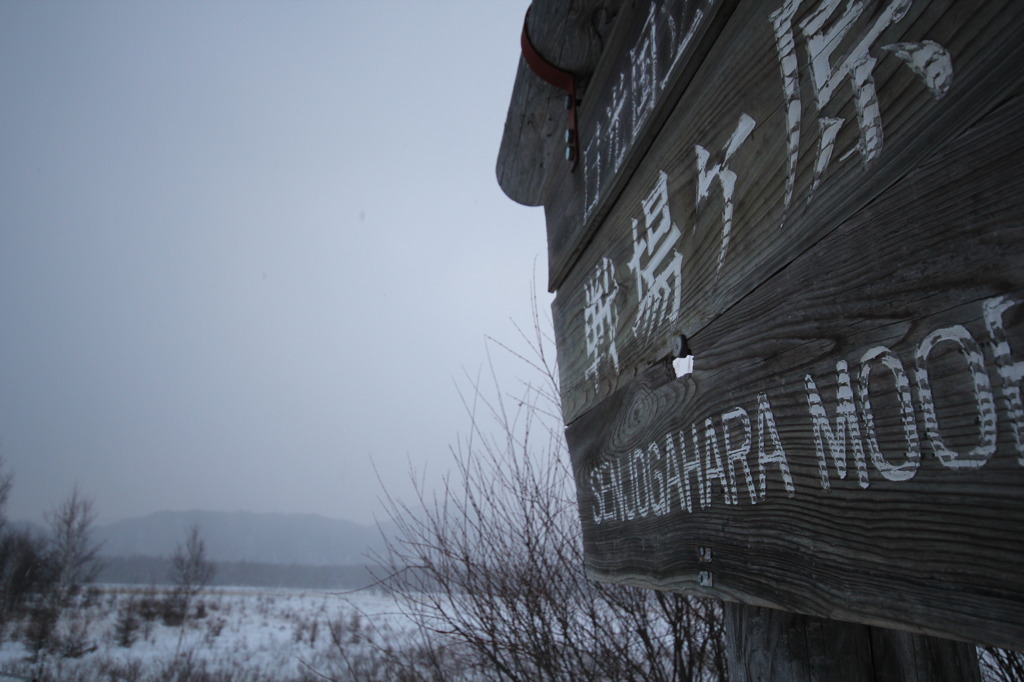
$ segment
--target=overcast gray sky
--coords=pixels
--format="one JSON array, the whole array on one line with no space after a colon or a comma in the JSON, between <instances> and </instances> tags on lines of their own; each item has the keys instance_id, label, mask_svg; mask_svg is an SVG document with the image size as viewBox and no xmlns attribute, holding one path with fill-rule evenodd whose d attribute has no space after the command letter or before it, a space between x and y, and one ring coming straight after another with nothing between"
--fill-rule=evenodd
<instances>
[{"instance_id":1,"label":"overcast gray sky","mask_svg":"<svg viewBox=\"0 0 1024 682\"><path fill-rule=\"evenodd\" d=\"M406 494L406 461L436 472L447 466L448 446L468 425L452 381L485 363L484 334L513 339L512 319L529 324L531 279L547 280L543 211L517 206L498 189L493 170L519 56L519 36L528 0L88 2L0 2L0 449L15 477L9 516L36 520L76 484L94 499L102 522L168 509L309 512L367 522L379 509L371 459L397 493Z\"/></svg>"}]
</instances>

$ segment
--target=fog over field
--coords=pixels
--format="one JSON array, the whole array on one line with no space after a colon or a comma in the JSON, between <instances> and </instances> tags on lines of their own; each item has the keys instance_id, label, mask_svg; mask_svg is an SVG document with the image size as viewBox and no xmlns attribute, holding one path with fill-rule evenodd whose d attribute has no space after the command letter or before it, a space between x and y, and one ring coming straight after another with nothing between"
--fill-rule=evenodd
<instances>
[{"instance_id":1,"label":"fog over field","mask_svg":"<svg viewBox=\"0 0 1024 682\"><path fill-rule=\"evenodd\" d=\"M373 2L91 2L0 4L0 149L0 314L5 330L0 363L0 452L17 479L9 500L8 516L36 522L75 485L95 500L99 523L189 509L315 514L369 525L382 515L381 487L408 496L410 465L436 482L466 414L453 384L487 366L486 333L517 344L511 319L529 325L534 272L543 283L546 248L542 212L508 201L497 185L494 168L520 52L519 38L528 0L484 2L382 0ZM496 355L497 370L515 383L518 364Z\"/></svg>"},{"instance_id":2,"label":"fog over field","mask_svg":"<svg viewBox=\"0 0 1024 682\"><path fill-rule=\"evenodd\" d=\"M249 512L210 512L194 510L186 512L161 512L102 525L96 527L96 538L102 545L100 551L101 556L138 556L169 557L191 524L199 525L205 540L209 558L214 561L241 561L292 564L325 565L364 563L369 552L383 550L383 534L391 525L385 521L383 528L310 514L261 514Z\"/></svg>"}]
</instances>

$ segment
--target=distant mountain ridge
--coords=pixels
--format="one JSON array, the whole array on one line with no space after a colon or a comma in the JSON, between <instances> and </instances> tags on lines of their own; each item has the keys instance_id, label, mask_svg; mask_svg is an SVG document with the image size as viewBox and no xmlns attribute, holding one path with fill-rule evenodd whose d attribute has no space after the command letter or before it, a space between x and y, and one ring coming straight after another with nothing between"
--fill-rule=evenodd
<instances>
[{"instance_id":1,"label":"distant mountain ridge","mask_svg":"<svg viewBox=\"0 0 1024 682\"><path fill-rule=\"evenodd\" d=\"M368 552L384 550L380 527L363 525L313 514L284 514L241 512L220 512L193 510L180 512L164 511L95 527L94 538L103 543L100 554L104 556L135 556L170 557L178 543L182 542L190 524L198 524L210 560L228 562L257 562L277 564L298 564L318 566L368 563Z\"/></svg>"}]
</instances>

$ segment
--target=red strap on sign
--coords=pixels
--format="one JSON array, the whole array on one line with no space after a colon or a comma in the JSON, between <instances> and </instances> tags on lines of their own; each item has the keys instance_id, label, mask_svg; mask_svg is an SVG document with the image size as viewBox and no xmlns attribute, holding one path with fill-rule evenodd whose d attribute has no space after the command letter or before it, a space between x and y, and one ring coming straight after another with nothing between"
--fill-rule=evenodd
<instances>
[{"instance_id":1,"label":"red strap on sign","mask_svg":"<svg viewBox=\"0 0 1024 682\"><path fill-rule=\"evenodd\" d=\"M577 131L577 110L579 102L576 96L576 82L575 75L568 71L562 70L545 59L534 47L529 37L528 28L529 8L524 22L521 40L522 52L525 61L533 73L546 82L566 92L567 96L567 112L568 118L566 136L566 159L572 163L571 171L575 169L579 154L579 143Z\"/></svg>"}]
</instances>

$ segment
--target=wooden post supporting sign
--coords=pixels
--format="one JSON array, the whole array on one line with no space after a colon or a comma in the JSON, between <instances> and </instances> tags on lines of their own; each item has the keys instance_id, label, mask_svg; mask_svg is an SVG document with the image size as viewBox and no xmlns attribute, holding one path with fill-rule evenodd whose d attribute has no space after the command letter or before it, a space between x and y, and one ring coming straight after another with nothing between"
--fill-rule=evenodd
<instances>
[{"instance_id":1,"label":"wooden post supporting sign","mask_svg":"<svg viewBox=\"0 0 1024 682\"><path fill-rule=\"evenodd\" d=\"M931 682L940 681L981 682L975 647L964 643L893 630L818 618L771 609L729 603L726 608L730 679L756 681L777 680L791 682L811 681L850 682Z\"/></svg>"}]
</instances>

